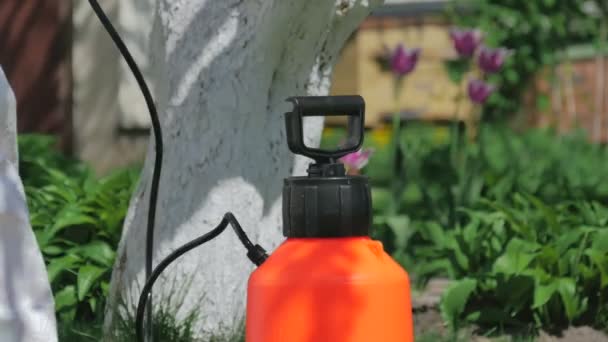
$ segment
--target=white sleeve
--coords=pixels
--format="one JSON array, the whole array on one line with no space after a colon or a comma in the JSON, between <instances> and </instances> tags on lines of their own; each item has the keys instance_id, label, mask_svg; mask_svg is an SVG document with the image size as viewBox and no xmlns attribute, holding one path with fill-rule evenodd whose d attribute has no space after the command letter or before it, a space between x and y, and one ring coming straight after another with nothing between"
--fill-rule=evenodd
<instances>
[{"instance_id":1,"label":"white sleeve","mask_svg":"<svg viewBox=\"0 0 608 342\"><path fill-rule=\"evenodd\" d=\"M3 73L0 68L0 342L56 342L57 338L53 298L44 263L29 221L28 210L22 183L18 173L15 117L15 103L14 96Z\"/></svg>"}]
</instances>

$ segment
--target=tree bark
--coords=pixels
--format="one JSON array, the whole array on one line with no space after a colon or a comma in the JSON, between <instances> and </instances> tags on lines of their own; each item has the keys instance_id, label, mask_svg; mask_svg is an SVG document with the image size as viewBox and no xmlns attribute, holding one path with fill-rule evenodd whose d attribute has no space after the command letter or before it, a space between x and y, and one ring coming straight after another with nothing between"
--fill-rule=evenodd
<instances>
[{"instance_id":1,"label":"tree bark","mask_svg":"<svg viewBox=\"0 0 608 342\"><path fill-rule=\"evenodd\" d=\"M333 63L345 41L379 0L279 0L249 1L158 0L152 37L154 82L163 131L165 155L160 185L155 241L154 265L178 246L212 229L227 211L233 211L252 240L272 251L281 240L281 201L282 179L293 174L303 174L308 162L302 158L294 158L288 150L285 137L283 114L290 108L284 99L296 95L323 95L328 93ZM252 268L243 248L232 232L227 232L211 242L193 251L167 270L154 289L155 311L175 293L183 294L178 316L182 317L193 309L198 309L201 316L197 327L203 334L233 328L243 320L246 282ZM132 200L124 231L111 289L111 302L115 304L120 300L132 303L136 301L144 281L144 260L146 219L155 147L151 143L139 188ZM306 141L309 146L318 144L323 123L319 117L305 122ZM106 318L106 334L114 329L116 317L111 307Z\"/></svg>"}]
</instances>

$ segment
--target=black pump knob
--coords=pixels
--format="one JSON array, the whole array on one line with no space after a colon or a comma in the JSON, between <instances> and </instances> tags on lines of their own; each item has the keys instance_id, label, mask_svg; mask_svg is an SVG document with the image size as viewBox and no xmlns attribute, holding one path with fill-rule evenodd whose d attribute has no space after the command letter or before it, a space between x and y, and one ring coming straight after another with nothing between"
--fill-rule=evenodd
<instances>
[{"instance_id":1,"label":"black pump knob","mask_svg":"<svg viewBox=\"0 0 608 342\"><path fill-rule=\"evenodd\" d=\"M350 153L357 151L363 143L365 103L362 97L358 95L350 96L314 96L292 97L286 99L294 104L293 110L285 115L288 146L293 153L302 155L315 160L317 164L322 164L335 163L336 160ZM326 150L307 147L304 142L303 125L303 117L307 116L348 116L347 137L346 142L335 150Z\"/></svg>"},{"instance_id":2,"label":"black pump knob","mask_svg":"<svg viewBox=\"0 0 608 342\"><path fill-rule=\"evenodd\" d=\"M368 178L364 176L349 176L345 174L344 165L336 161L341 157L356 151L361 147L363 140L365 104L361 96L334 96L312 97L290 97L289 99L294 105L292 112L286 113L287 138L289 147L292 152L314 159L316 163L309 165L307 177L290 177L284 180L283 195L283 232L285 237L310 238L367 236L371 225L371 195ZM334 116L337 115L348 115L348 136L345 143L334 150L326 150L306 147L304 143L302 118L308 116Z\"/></svg>"}]
</instances>

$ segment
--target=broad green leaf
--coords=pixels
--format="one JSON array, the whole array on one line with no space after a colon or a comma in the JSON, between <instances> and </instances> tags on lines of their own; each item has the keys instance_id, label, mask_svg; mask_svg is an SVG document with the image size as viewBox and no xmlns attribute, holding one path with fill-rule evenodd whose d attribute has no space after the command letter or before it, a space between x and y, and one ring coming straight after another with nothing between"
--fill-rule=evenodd
<instances>
[{"instance_id":1,"label":"broad green leaf","mask_svg":"<svg viewBox=\"0 0 608 342\"><path fill-rule=\"evenodd\" d=\"M566 251L560 258L558 262L558 274L563 275L569 274L569 273L573 272L576 268L575 262L579 255L579 250L571 248Z\"/></svg>"},{"instance_id":2,"label":"broad green leaf","mask_svg":"<svg viewBox=\"0 0 608 342\"><path fill-rule=\"evenodd\" d=\"M97 298L95 297L90 297L87 302L88 302L91 309L91 311L95 313L97 308Z\"/></svg>"},{"instance_id":3,"label":"broad green leaf","mask_svg":"<svg viewBox=\"0 0 608 342\"><path fill-rule=\"evenodd\" d=\"M99 186L99 182L97 181L93 175L89 175L85 180L83 183L83 190L86 194L95 193L97 190Z\"/></svg>"},{"instance_id":4,"label":"broad green leaf","mask_svg":"<svg viewBox=\"0 0 608 342\"><path fill-rule=\"evenodd\" d=\"M537 252L540 246L538 244L525 241L520 239L514 238L509 243L504 253L494 262L492 270L495 273L502 273L508 275L517 275L524 271L536 257L538 253Z\"/></svg>"},{"instance_id":5,"label":"broad green leaf","mask_svg":"<svg viewBox=\"0 0 608 342\"><path fill-rule=\"evenodd\" d=\"M592 204L594 209L596 213L597 223L597 225L604 227L605 227L608 222L608 208L607 208L603 206L599 203L594 201Z\"/></svg>"},{"instance_id":6,"label":"broad green leaf","mask_svg":"<svg viewBox=\"0 0 608 342\"><path fill-rule=\"evenodd\" d=\"M50 194L55 195L60 198L67 203L73 203L77 202L78 198L78 194L75 193L72 188L66 187L60 187L52 184L44 187L43 190Z\"/></svg>"},{"instance_id":7,"label":"broad green leaf","mask_svg":"<svg viewBox=\"0 0 608 342\"><path fill-rule=\"evenodd\" d=\"M561 255L567 251L572 245L582 240L583 233L584 234L582 230L577 229L575 230L568 231L560 235L555 243L556 250L559 255Z\"/></svg>"},{"instance_id":8,"label":"broad green leaf","mask_svg":"<svg viewBox=\"0 0 608 342\"><path fill-rule=\"evenodd\" d=\"M96 225L96 220L92 217L83 213L78 207L73 205L69 205L59 212L51 230L53 233L53 235L60 230L67 227L86 224Z\"/></svg>"},{"instance_id":9,"label":"broad green leaf","mask_svg":"<svg viewBox=\"0 0 608 342\"><path fill-rule=\"evenodd\" d=\"M464 278L451 284L442 296L440 304L440 310L445 321L449 323L452 329L456 329L459 317L463 312L470 296L473 294L477 285L477 280L470 278Z\"/></svg>"},{"instance_id":10,"label":"broad green leaf","mask_svg":"<svg viewBox=\"0 0 608 342\"><path fill-rule=\"evenodd\" d=\"M527 225L524 221L520 219L521 215L514 209L506 206L502 204L484 199L483 198L480 202L487 205L493 209L503 213L509 223L509 227L516 232L521 235L521 237L529 241L536 241L536 232Z\"/></svg>"},{"instance_id":11,"label":"broad green leaf","mask_svg":"<svg viewBox=\"0 0 608 342\"><path fill-rule=\"evenodd\" d=\"M469 259L466 254L463 250L461 245L458 240L453 233L445 234L445 245L446 251L450 259L456 261L456 263L463 273L468 271L470 266Z\"/></svg>"},{"instance_id":12,"label":"broad green leaf","mask_svg":"<svg viewBox=\"0 0 608 342\"><path fill-rule=\"evenodd\" d=\"M64 271L74 271L76 266L79 264L82 259L78 256L73 254L68 254L62 257L52 259L47 267L47 271L50 283L52 283L59 274Z\"/></svg>"},{"instance_id":13,"label":"broad green leaf","mask_svg":"<svg viewBox=\"0 0 608 342\"><path fill-rule=\"evenodd\" d=\"M52 256L56 256L64 253L65 251L65 249L55 245L50 245L43 248L42 247L42 252L47 255Z\"/></svg>"},{"instance_id":14,"label":"broad green leaf","mask_svg":"<svg viewBox=\"0 0 608 342\"><path fill-rule=\"evenodd\" d=\"M546 304L549 300L557 291L558 283L554 281L546 285L536 284L534 290L534 298L532 308L536 309Z\"/></svg>"},{"instance_id":15,"label":"broad green leaf","mask_svg":"<svg viewBox=\"0 0 608 342\"><path fill-rule=\"evenodd\" d=\"M425 226L421 233L429 237L431 241L436 247L441 248L445 247L446 241L446 234L444 230L438 223L434 222L428 222Z\"/></svg>"},{"instance_id":16,"label":"broad green leaf","mask_svg":"<svg viewBox=\"0 0 608 342\"><path fill-rule=\"evenodd\" d=\"M584 250L584 254L587 255L592 262L599 271L600 273L600 284L601 288L605 288L608 284L608 255L602 251L591 248Z\"/></svg>"},{"instance_id":17,"label":"broad green leaf","mask_svg":"<svg viewBox=\"0 0 608 342\"><path fill-rule=\"evenodd\" d=\"M553 268L558 262L560 257L558 253L554 247L554 245L547 245L543 246L537 256L537 260L539 265L544 268L549 269Z\"/></svg>"},{"instance_id":18,"label":"broad green leaf","mask_svg":"<svg viewBox=\"0 0 608 342\"><path fill-rule=\"evenodd\" d=\"M583 287L594 286L597 274L597 270L594 269L594 267L588 266L586 264L580 263L578 266L578 272L582 278L580 282L582 281ZM600 278L600 285L602 289L606 285L605 281L608 280L602 275Z\"/></svg>"},{"instance_id":19,"label":"broad green leaf","mask_svg":"<svg viewBox=\"0 0 608 342\"><path fill-rule=\"evenodd\" d=\"M32 221L32 226L35 231L34 232L36 240L37 243L40 249L43 249L50 245L51 245L50 237L51 237L48 229L43 230L41 229L37 229L37 228Z\"/></svg>"},{"instance_id":20,"label":"broad green leaf","mask_svg":"<svg viewBox=\"0 0 608 342\"><path fill-rule=\"evenodd\" d=\"M529 201L538 209L543 213L543 218L547 223L550 230L557 233L559 229L559 225L557 219L557 215L554 209L546 205L540 200L536 197L528 194L524 197Z\"/></svg>"},{"instance_id":21,"label":"broad green leaf","mask_svg":"<svg viewBox=\"0 0 608 342\"><path fill-rule=\"evenodd\" d=\"M58 312L65 308L69 307L74 306L77 302L75 287L72 285L68 285L62 289L57 292L54 297L55 306L55 310Z\"/></svg>"},{"instance_id":22,"label":"broad green leaf","mask_svg":"<svg viewBox=\"0 0 608 342\"><path fill-rule=\"evenodd\" d=\"M77 277L78 298L81 302L88 293L91 287L107 270L107 269L102 268L88 264L83 266L79 269Z\"/></svg>"},{"instance_id":23,"label":"broad green leaf","mask_svg":"<svg viewBox=\"0 0 608 342\"><path fill-rule=\"evenodd\" d=\"M554 280L553 279L554 277L543 269L539 267L531 268L530 267L526 269L520 274L533 278L536 283L544 284Z\"/></svg>"},{"instance_id":24,"label":"broad green leaf","mask_svg":"<svg viewBox=\"0 0 608 342\"><path fill-rule=\"evenodd\" d=\"M415 270L415 274L420 277L426 278L430 278L432 276L445 272L451 277L455 276L455 275L452 269L451 264L449 260L442 258L437 259L433 260L427 262L416 264Z\"/></svg>"},{"instance_id":25,"label":"broad green leaf","mask_svg":"<svg viewBox=\"0 0 608 342\"><path fill-rule=\"evenodd\" d=\"M389 206L392 199L392 195L389 189L385 188L376 187L372 187L371 191L372 201L372 205L375 212L385 212Z\"/></svg>"},{"instance_id":26,"label":"broad green leaf","mask_svg":"<svg viewBox=\"0 0 608 342\"><path fill-rule=\"evenodd\" d=\"M395 235L395 246L400 249L405 249L408 245L410 239L412 235L417 231L411 226L409 216L400 215L398 216L391 216L387 217L386 222L392 230Z\"/></svg>"},{"instance_id":27,"label":"broad green leaf","mask_svg":"<svg viewBox=\"0 0 608 342\"><path fill-rule=\"evenodd\" d=\"M104 296L107 297L108 293L109 293L109 289L110 287L109 282L105 281L102 281L100 285L102 291Z\"/></svg>"},{"instance_id":28,"label":"broad green leaf","mask_svg":"<svg viewBox=\"0 0 608 342\"><path fill-rule=\"evenodd\" d=\"M503 246L503 242L498 236L494 235L491 238L490 236L489 244L492 249L493 252L498 252L502 250Z\"/></svg>"},{"instance_id":29,"label":"broad green leaf","mask_svg":"<svg viewBox=\"0 0 608 342\"><path fill-rule=\"evenodd\" d=\"M595 225L597 222L597 216L595 211L591 203L587 202L583 202L578 205L579 209L579 211L580 215L582 215L586 223L591 225Z\"/></svg>"},{"instance_id":30,"label":"broad green leaf","mask_svg":"<svg viewBox=\"0 0 608 342\"><path fill-rule=\"evenodd\" d=\"M56 184L60 186L72 188L76 188L75 180L71 178L66 174L60 170L49 168L47 168L46 171L48 174L51 180Z\"/></svg>"},{"instance_id":31,"label":"broad green leaf","mask_svg":"<svg viewBox=\"0 0 608 342\"><path fill-rule=\"evenodd\" d=\"M473 249L480 243L482 242L480 238L480 236L479 225L473 224L468 224L463 228L462 233L463 240L466 244L468 248L467 247L468 250Z\"/></svg>"},{"instance_id":32,"label":"broad green leaf","mask_svg":"<svg viewBox=\"0 0 608 342\"><path fill-rule=\"evenodd\" d=\"M572 278L560 278L557 282L557 290L559 293L563 303L567 318L571 322L576 318L581 311L580 301L577 295L577 289L575 280Z\"/></svg>"},{"instance_id":33,"label":"broad green leaf","mask_svg":"<svg viewBox=\"0 0 608 342\"><path fill-rule=\"evenodd\" d=\"M604 228L604 229L598 232L595 236L593 241L592 246L593 249L605 254L608 254L608 228Z\"/></svg>"},{"instance_id":34,"label":"broad green leaf","mask_svg":"<svg viewBox=\"0 0 608 342\"><path fill-rule=\"evenodd\" d=\"M86 245L75 247L72 251L86 258L94 261L102 266L111 267L114 261L115 253L111 247L106 242L100 241L94 241Z\"/></svg>"},{"instance_id":35,"label":"broad green leaf","mask_svg":"<svg viewBox=\"0 0 608 342\"><path fill-rule=\"evenodd\" d=\"M380 227L386 225L387 217L388 216L382 215L374 215L372 221L372 226L375 227Z\"/></svg>"},{"instance_id":36,"label":"broad green leaf","mask_svg":"<svg viewBox=\"0 0 608 342\"><path fill-rule=\"evenodd\" d=\"M73 306L68 309L66 309L60 312L58 312L58 321L61 322L71 322L75 320L76 316L76 310L77 306Z\"/></svg>"}]
</instances>

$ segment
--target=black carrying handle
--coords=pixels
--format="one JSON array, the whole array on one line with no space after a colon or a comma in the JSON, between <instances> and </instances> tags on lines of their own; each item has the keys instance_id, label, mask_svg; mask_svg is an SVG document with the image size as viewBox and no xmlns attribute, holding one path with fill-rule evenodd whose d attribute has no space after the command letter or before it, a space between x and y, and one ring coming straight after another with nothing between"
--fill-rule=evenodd
<instances>
[{"instance_id":1,"label":"black carrying handle","mask_svg":"<svg viewBox=\"0 0 608 342\"><path fill-rule=\"evenodd\" d=\"M345 155L357 151L363 144L365 111L365 103L363 98L357 94L350 96L314 96L292 97L286 99L294 104L293 110L285 114L286 127L288 144L289 148L293 153L302 155L314 159L318 164L332 162ZM303 125L303 117L307 116L348 116L347 138L345 143L334 150L326 150L307 147L304 142Z\"/></svg>"}]
</instances>

